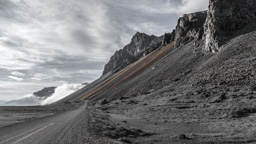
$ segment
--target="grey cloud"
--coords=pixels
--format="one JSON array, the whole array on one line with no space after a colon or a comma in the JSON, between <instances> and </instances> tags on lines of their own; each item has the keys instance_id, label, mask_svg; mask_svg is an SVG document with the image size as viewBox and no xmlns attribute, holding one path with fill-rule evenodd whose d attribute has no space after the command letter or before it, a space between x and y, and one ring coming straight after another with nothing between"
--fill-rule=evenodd
<instances>
[{"instance_id":1,"label":"grey cloud","mask_svg":"<svg viewBox=\"0 0 256 144\"><path fill-rule=\"evenodd\" d=\"M45 62L41 64L39 64L33 68L32 73L41 73L43 68L43 73L52 77L51 79L55 81L66 81L75 83L80 82L80 83L85 82L90 82L98 78L101 73L104 66L105 62L97 61L91 61L86 58L82 57L70 57L66 56L68 57L56 57L51 61Z\"/></svg>"},{"instance_id":2,"label":"grey cloud","mask_svg":"<svg viewBox=\"0 0 256 144\"><path fill-rule=\"evenodd\" d=\"M90 61L86 59L88 58L82 57L57 57L50 61L40 64L39 64L36 66L40 69L44 68L49 69L53 69L53 68L63 71L61 70L69 71L86 70L84 69L97 70L101 70L105 62L97 61Z\"/></svg>"},{"instance_id":3,"label":"grey cloud","mask_svg":"<svg viewBox=\"0 0 256 144\"><path fill-rule=\"evenodd\" d=\"M15 47L20 47L22 45L20 43L16 43L11 41L5 41L4 44L8 46Z\"/></svg>"},{"instance_id":4,"label":"grey cloud","mask_svg":"<svg viewBox=\"0 0 256 144\"><path fill-rule=\"evenodd\" d=\"M68 82L73 83L77 83L79 81L81 83L90 82L98 78L98 75L85 74L79 73L74 73L70 74L70 76L72 78L67 79L63 79L63 77L55 77L55 81L61 81L65 80L64 81L68 80Z\"/></svg>"},{"instance_id":5,"label":"grey cloud","mask_svg":"<svg viewBox=\"0 0 256 144\"><path fill-rule=\"evenodd\" d=\"M123 33L129 33L130 37L137 31L140 31L140 25L144 23L148 23L153 24L160 27L162 29L157 29L151 30L153 29L146 29L148 30L141 29L141 31L145 32L149 34L152 34L160 36L161 35L165 32L171 32L177 23L178 16L175 14L170 14L172 13L166 14L158 14L143 12L140 11L135 9L130 10L132 9L130 7L126 7L126 5L123 0L119 3L114 1L105 1L106 5L108 5L109 9L112 9L108 12L111 19L111 20L115 21L115 27L119 28L119 31L123 31ZM128 3L132 3L134 2L134 5L140 5L138 0L137 2L133 1L131 2L126 2ZM132 27L132 25L136 26L139 28ZM161 10L160 6L158 10Z\"/></svg>"},{"instance_id":6,"label":"grey cloud","mask_svg":"<svg viewBox=\"0 0 256 144\"><path fill-rule=\"evenodd\" d=\"M0 3L0 9L1 9L0 13L1 17L8 18L10 18L14 16L15 15L16 15L15 11L13 10L17 7L16 6L12 1L8 0L1 0Z\"/></svg>"},{"instance_id":7,"label":"grey cloud","mask_svg":"<svg viewBox=\"0 0 256 144\"><path fill-rule=\"evenodd\" d=\"M86 49L93 49L95 47L97 43L97 39L96 39L89 34L90 33L85 33L84 31L80 30L75 30L70 34L73 36L74 40Z\"/></svg>"},{"instance_id":8,"label":"grey cloud","mask_svg":"<svg viewBox=\"0 0 256 144\"><path fill-rule=\"evenodd\" d=\"M1 0L0 3L0 17L1 17L0 21L2 20L6 20L14 22L22 23L26 23L28 22L25 16L20 14L20 10L23 9L28 10L28 5L24 2L26 1L20 0L20 1L19 5L15 4L13 1L9 0Z\"/></svg>"},{"instance_id":9,"label":"grey cloud","mask_svg":"<svg viewBox=\"0 0 256 144\"><path fill-rule=\"evenodd\" d=\"M0 67L0 78L1 80L5 79L6 81L7 76L10 75L9 71L8 71L4 69L1 69Z\"/></svg>"}]
</instances>

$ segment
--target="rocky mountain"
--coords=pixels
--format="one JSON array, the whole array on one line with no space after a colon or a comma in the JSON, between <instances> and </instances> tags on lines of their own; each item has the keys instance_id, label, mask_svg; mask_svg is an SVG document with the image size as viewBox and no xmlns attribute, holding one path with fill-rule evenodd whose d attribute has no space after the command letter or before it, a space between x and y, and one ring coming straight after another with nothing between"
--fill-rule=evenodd
<instances>
[{"instance_id":1,"label":"rocky mountain","mask_svg":"<svg viewBox=\"0 0 256 144\"><path fill-rule=\"evenodd\" d=\"M233 1L227 0L210 0L209 9L207 15L207 19L204 25L204 37L205 45L204 49L205 51L209 51L216 52L220 50L222 45L226 43L226 41L234 36L234 32L237 31L256 19L256 1L254 0L231 0Z\"/></svg>"},{"instance_id":2,"label":"rocky mountain","mask_svg":"<svg viewBox=\"0 0 256 144\"><path fill-rule=\"evenodd\" d=\"M201 12L198 12L190 14L184 14L184 16L180 18L179 17L178 23L176 27L176 30L174 30L175 34L175 40L174 38L175 44L175 46L178 47L182 44L184 45L188 43L193 40L197 40L197 41L201 39L203 35L204 31L203 26L205 22L207 16L207 12L205 11Z\"/></svg>"},{"instance_id":3,"label":"rocky mountain","mask_svg":"<svg viewBox=\"0 0 256 144\"><path fill-rule=\"evenodd\" d=\"M111 72L115 73L126 67L130 64L136 61L142 57L153 51L159 47L160 45L161 47L163 37L159 37L152 35L150 36L144 33L141 33L137 32L133 37L130 43L123 48L118 51L114 52L116 53L111 57L110 61L106 64L103 73L103 75L108 74L106 73Z\"/></svg>"},{"instance_id":4,"label":"rocky mountain","mask_svg":"<svg viewBox=\"0 0 256 144\"><path fill-rule=\"evenodd\" d=\"M56 87L46 87L41 90L33 93L34 96L41 97L48 97L52 95L55 91Z\"/></svg>"},{"instance_id":5,"label":"rocky mountain","mask_svg":"<svg viewBox=\"0 0 256 144\"><path fill-rule=\"evenodd\" d=\"M209 7L207 11L186 14L179 19L175 30L164 35L162 41L162 48L156 50L137 63L126 68L121 72L105 80L90 90L83 98L90 98L94 107L94 121L91 128L95 134L105 136L118 141L133 143L149 143L153 141L160 144L167 143L256 143L254 124L256 113L256 68L256 27L255 12L256 8L254 0L210 0ZM133 133L133 138L128 138L127 133ZM159 58L159 53L165 54ZM103 111L97 113L99 109Z\"/></svg>"}]
</instances>

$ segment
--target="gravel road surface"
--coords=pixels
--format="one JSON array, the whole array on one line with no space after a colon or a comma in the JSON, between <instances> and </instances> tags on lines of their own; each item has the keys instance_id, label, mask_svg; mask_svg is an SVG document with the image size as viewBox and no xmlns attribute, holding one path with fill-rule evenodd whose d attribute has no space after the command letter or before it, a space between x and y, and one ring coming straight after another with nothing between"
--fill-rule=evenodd
<instances>
[{"instance_id":1,"label":"gravel road surface","mask_svg":"<svg viewBox=\"0 0 256 144\"><path fill-rule=\"evenodd\" d=\"M87 109L87 100L85 104L78 109L62 113L57 115L51 116L36 120L9 126L0 128L0 144L30 144L28 143L39 144L69 144L90 143L90 137L87 131L88 121L88 117L89 113Z\"/></svg>"}]
</instances>

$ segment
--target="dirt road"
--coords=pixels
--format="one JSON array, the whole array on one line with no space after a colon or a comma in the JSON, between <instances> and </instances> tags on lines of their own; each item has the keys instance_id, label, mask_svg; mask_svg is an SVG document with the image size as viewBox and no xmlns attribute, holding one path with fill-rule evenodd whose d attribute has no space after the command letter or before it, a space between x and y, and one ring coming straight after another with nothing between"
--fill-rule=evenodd
<instances>
[{"instance_id":1,"label":"dirt road","mask_svg":"<svg viewBox=\"0 0 256 144\"><path fill-rule=\"evenodd\" d=\"M87 104L86 100L85 104L78 109L51 116L36 120L9 126L0 128L0 144L26 144L30 143L37 144L66 144L77 143L75 144L84 143L92 143L90 139L89 135L87 131L88 121L88 117L89 113L87 109L86 110Z\"/></svg>"}]
</instances>

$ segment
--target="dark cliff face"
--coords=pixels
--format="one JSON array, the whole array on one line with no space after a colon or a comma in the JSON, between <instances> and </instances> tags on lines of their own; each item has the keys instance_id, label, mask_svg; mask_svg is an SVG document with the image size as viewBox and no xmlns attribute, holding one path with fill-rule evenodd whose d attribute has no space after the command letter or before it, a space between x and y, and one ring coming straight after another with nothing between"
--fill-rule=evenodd
<instances>
[{"instance_id":1,"label":"dark cliff face","mask_svg":"<svg viewBox=\"0 0 256 144\"><path fill-rule=\"evenodd\" d=\"M209 0L209 6L208 11L198 12L190 14L186 14L178 20L178 23L175 30L175 46L178 47L181 45L184 45L193 40L195 40L195 47L201 44L205 44L204 45L203 51L208 52L216 52L220 50L222 45L228 40L240 29L247 25L253 21L255 22L256 16L256 1L254 0Z\"/></svg>"},{"instance_id":2,"label":"dark cliff face","mask_svg":"<svg viewBox=\"0 0 256 144\"><path fill-rule=\"evenodd\" d=\"M175 46L178 47L182 44L184 44L184 45L193 40L197 40L201 39L204 31L203 30L203 26L205 22L207 16L207 12L205 11L201 12L198 12L189 14L185 14L183 17L179 18L178 23L176 27L175 34Z\"/></svg>"},{"instance_id":3,"label":"dark cliff face","mask_svg":"<svg viewBox=\"0 0 256 144\"><path fill-rule=\"evenodd\" d=\"M174 30L170 33L165 33L163 37L162 44L163 45L169 44L170 43L174 41L175 37L175 30Z\"/></svg>"},{"instance_id":4,"label":"dark cliff face","mask_svg":"<svg viewBox=\"0 0 256 144\"><path fill-rule=\"evenodd\" d=\"M48 97L52 95L55 91L56 87L47 87L39 91L33 93L33 95L37 96L38 97Z\"/></svg>"},{"instance_id":5,"label":"dark cliff face","mask_svg":"<svg viewBox=\"0 0 256 144\"><path fill-rule=\"evenodd\" d=\"M204 25L204 37L203 37L205 44L204 51L209 51L216 52L220 50L222 48L220 48L232 33L240 29L245 26L249 23L256 18L256 1L254 0L210 0L209 7L209 8L206 21Z\"/></svg>"},{"instance_id":6,"label":"dark cliff face","mask_svg":"<svg viewBox=\"0 0 256 144\"><path fill-rule=\"evenodd\" d=\"M103 75L109 72L111 72L115 73L126 67L130 64L136 61L140 58L144 56L158 48L160 46L161 46L162 41L162 37L153 36L153 35L150 36L146 34L137 32L133 37L130 43L131 44L126 45L123 49L120 50L115 52L115 54L111 57L110 61L106 64L104 70Z\"/></svg>"}]
</instances>

